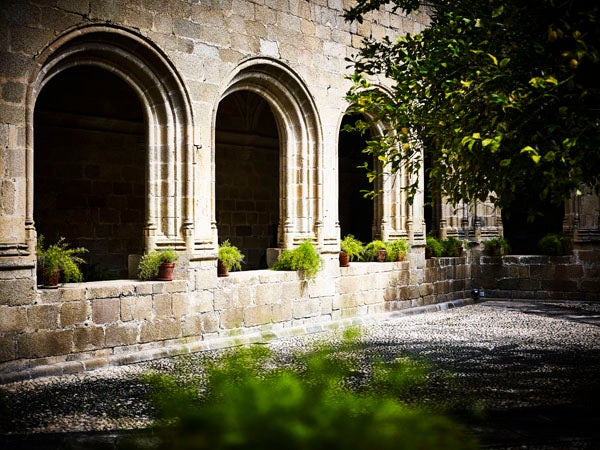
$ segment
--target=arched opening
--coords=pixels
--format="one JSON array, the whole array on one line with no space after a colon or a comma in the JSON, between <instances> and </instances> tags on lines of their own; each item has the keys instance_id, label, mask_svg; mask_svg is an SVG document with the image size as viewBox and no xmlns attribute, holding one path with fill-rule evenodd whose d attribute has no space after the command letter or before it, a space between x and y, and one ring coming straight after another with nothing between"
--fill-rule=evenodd
<instances>
[{"instance_id":1,"label":"arched opening","mask_svg":"<svg viewBox=\"0 0 600 450\"><path fill-rule=\"evenodd\" d=\"M221 161L217 133L223 134L225 124L230 123L229 127L245 136L238 144L254 134L264 143L267 137L272 143L266 146L277 150L277 154L269 153L269 164L273 169L261 169L260 185L270 184L274 189L270 189L269 214L262 215L269 223L261 224L269 228L268 238L262 238L260 256L249 256L249 263L245 268L264 267L263 253L269 248L292 248L306 239L312 239L323 245L322 152L321 127L315 104L304 82L292 71L280 62L272 59L259 57L243 61L233 72L215 108L214 119L215 134L213 143L216 172L228 167L217 162L217 157ZM227 118L226 109L237 108L240 112L235 113L244 120L235 124L234 116ZM213 222L223 224L223 218L215 204ZM223 241L225 235L217 225L218 240ZM276 251L269 251L269 262L273 261ZM278 214L277 220L272 220L272 214ZM236 106L226 106L229 101ZM216 173L215 178L222 176ZM215 192L216 197L222 196Z\"/></svg>"},{"instance_id":2,"label":"arched opening","mask_svg":"<svg viewBox=\"0 0 600 450\"><path fill-rule=\"evenodd\" d=\"M267 101L257 94L243 89L227 95L220 103L217 111L215 144L216 182L215 190L216 198L216 217L220 242L228 240L239 248L245 255L245 270L267 268L266 252L268 247L277 247L277 233L279 217L279 169L280 149L279 136L275 117Z\"/></svg>"},{"instance_id":3,"label":"arched opening","mask_svg":"<svg viewBox=\"0 0 600 450\"><path fill-rule=\"evenodd\" d=\"M367 121L360 115L345 115L341 125L338 143L338 157L339 177L338 200L339 221L342 238L349 234L364 242L368 242L373 239L374 211L374 203L372 199L364 196L365 191L374 191L373 183L368 180L366 171L364 167L365 163L371 168L373 164L373 158L363 152L367 145L370 133L362 134L357 131L345 131L344 126L349 125L353 126L357 120Z\"/></svg>"},{"instance_id":4,"label":"arched opening","mask_svg":"<svg viewBox=\"0 0 600 450\"><path fill-rule=\"evenodd\" d=\"M90 251L86 256L88 263L83 268L85 281L127 277L128 255L144 253L144 241L146 178L146 144L144 116L141 103L134 90L117 75L98 67L81 65L60 72L45 84L36 101L34 115L34 218L38 234L45 235L48 243L62 236L72 245L85 247Z\"/></svg>"},{"instance_id":5,"label":"arched opening","mask_svg":"<svg viewBox=\"0 0 600 450\"><path fill-rule=\"evenodd\" d=\"M425 146L424 153L424 211L423 209L426 228L426 234L438 237L440 236L440 223L442 216L440 195L433 189L431 184L432 182L437 184L436 181L431 179L432 161L431 153L427 152L427 148Z\"/></svg>"},{"instance_id":6,"label":"arched opening","mask_svg":"<svg viewBox=\"0 0 600 450\"><path fill-rule=\"evenodd\" d=\"M537 245L538 241L545 235L549 233L555 233L560 234L563 229L563 222L565 214L564 205L556 205L548 201L544 202L536 198L529 198L533 196L522 195L519 202L515 202L507 208L502 210L502 219L504 230L504 236L508 241L511 247L511 254L538 254L540 250ZM533 203L529 202L535 202L538 209L541 213L532 219L528 215L527 206Z\"/></svg>"}]
</instances>

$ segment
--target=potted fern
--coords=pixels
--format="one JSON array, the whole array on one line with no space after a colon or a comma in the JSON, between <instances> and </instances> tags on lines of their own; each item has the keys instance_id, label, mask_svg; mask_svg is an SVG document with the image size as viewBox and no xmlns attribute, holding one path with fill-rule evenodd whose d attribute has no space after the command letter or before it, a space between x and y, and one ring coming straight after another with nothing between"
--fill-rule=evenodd
<instances>
[{"instance_id":1,"label":"potted fern","mask_svg":"<svg viewBox=\"0 0 600 450\"><path fill-rule=\"evenodd\" d=\"M57 288L61 279L64 282L81 282L83 278L79 265L86 262L79 255L88 251L84 247L70 248L62 236L57 242L46 247L44 240L44 236L40 235L37 242L36 251L38 262L40 269L42 281L41 285L45 288Z\"/></svg>"},{"instance_id":2,"label":"potted fern","mask_svg":"<svg viewBox=\"0 0 600 450\"><path fill-rule=\"evenodd\" d=\"M445 256L452 257L458 257L462 256L463 248L462 243L457 237L450 236L441 242L444 248L444 252Z\"/></svg>"},{"instance_id":3,"label":"potted fern","mask_svg":"<svg viewBox=\"0 0 600 450\"><path fill-rule=\"evenodd\" d=\"M361 260L363 255L364 247L363 243L357 239L352 235L347 235L341 240L340 245L340 252L339 259L341 267L347 267L350 265L350 261Z\"/></svg>"},{"instance_id":4,"label":"potted fern","mask_svg":"<svg viewBox=\"0 0 600 450\"><path fill-rule=\"evenodd\" d=\"M145 280L172 281L175 264L179 256L175 250L171 248L168 248L164 250L156 250L142 256L138 268L139 276L140 280Z\"/></svg>"},{"instance_id":5,"label":"potted fern","mask_svg":"<svg viewBox=\"0 0 600 450\"><path fill-rule=\"evenodd\" d=\"M501 237L497 237L488 240L484 242L484 248L486 252L489 256L501 256L510 252L510 246L507 240Z\"/></svg>"},{"instance_id":6,"label":"potted fern","mask_svg":"<svg viewBox=\"0 0 600 450\"><path fill-rule=\"evenodd\" d=\"M563 255L568 253L569 249L569 243L568 239L561 234L553 233L549 233L544 236L538 241L537 245L542 254L547 255Z\"/></svg>"},{"instance_id":7,"label":"potted fern","mask_svg":"<svg viewBox=\"0 0 600 450\"><path fill-rule=\"evenodd\" d=\"M432 236L426 236L425 259L429 259L432 257L441 257L444 253L444 247L442 243Z\"/></svg>"},{"instance_id":8,"label":"potted fern","mask_svg":"<svg viewBox=\"0 0 600 450\"><path fill-rule=\"evenodd\" d=\"M229 240L225 240L219 247L218 252L218 261L217 268L219 277L224 277L229 276L229 271L234 270L241 270L241 263L244 258L244 256L237 247L232 245Z\"/></svg>"},{"instance_id":9,"label":"potted fern","mask_svg":"<svg viewBox=\"0 0 600 450\"><path fill-rule=\"evenodd\" d=\"M364 249L364 257L367 261L371 261L384 262L387 257L387 247L386 243L380 240L373 240L366 245Z\"/></svg>"},{"instance_id":10,"label":"potted fern","mask_svg":"<svg viewBox=\"0 0 600 450\"><path fill-rule=\"evenodd\" d=\"M386 243L387 257L387 261L403 261L410 247L406 239L397 239L397 240Z\"/></svg>"},{"instance_id":11,"label":"potted fern","mask_svg":"<svg viewBox=\"0 0 600 450\"><path fill-rule=\"evenodd\" d=\"M306 240L296 248L292 250L288 249L284 250L274 264L271 270L292 270L299 271L305 279L314 279L324 263L317 250L314 246L311 240Z\"/></svg>"}]
</instances>

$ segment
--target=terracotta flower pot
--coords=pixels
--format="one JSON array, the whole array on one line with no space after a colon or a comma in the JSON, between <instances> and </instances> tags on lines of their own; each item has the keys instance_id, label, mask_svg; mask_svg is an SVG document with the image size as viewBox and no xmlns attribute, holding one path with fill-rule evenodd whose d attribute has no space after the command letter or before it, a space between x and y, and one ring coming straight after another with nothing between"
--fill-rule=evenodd
<instances>
[{"instance_id":1,"label":"terracotta flower pot","mask_svg":"<svg viewBox=\"0 0 600 450\"><path fill-rule=\"evenodd\" d=\"M432 255L432 252L431 248L427 247L425 249L425 259L431 259Z\"/></svg>"},{"instance_id":2,"label":"terracotta flower pot","mask_svg":"<svg viewBox=\"0 0 600 450\"><path fill-rule=\"evenodd\" d=\"M229 273L226 267L222 264L221 260L217 260L217 273L218 277L225 277L229 276Z\"/></svg>"},{"instance_id":3,"label":"terracotta flower pot","mask_svg":"<svg viewBox=\"0 0 600 450\"><path fill-rule=\"evenodd\" d=\"M347 253L343 251L340 251L339 256L339 261L340 267L349 267L350 265L349 257Z\"/></svg>"},{"instance_id":4,"label":"terracotta flower pot","mask_svg":"<svg viewBox=\"0 0 600 450\"><path fill-rule=\"evenodd\" d=\"M158 275L156 279L159 281L172 281L173 279L173 273L175 265L174 263L162 263L159 267L159 271Z\"/></svg>"},{"instance_id":5,"label":"terracotta flower pot","mask_svg":"<svg viewBox=\"0 0 600 450\"><path fill-rule=\"evenodd\" d=\"M377 262L386 262L387 252L385 249L381 249L379 250L376 258Z\"/></svg>"},{"instance_id":6,"label":"terracotta flower pot","mask_svg":"<svg viewBox=\"0 0 600 450\"><path fill-rule=\"evenodd\" d=\"M54 289L58 288L60 277L60 269L56 268L51 270L42 269L42 287L48 289Z\"/></svg>"}]
</instances>

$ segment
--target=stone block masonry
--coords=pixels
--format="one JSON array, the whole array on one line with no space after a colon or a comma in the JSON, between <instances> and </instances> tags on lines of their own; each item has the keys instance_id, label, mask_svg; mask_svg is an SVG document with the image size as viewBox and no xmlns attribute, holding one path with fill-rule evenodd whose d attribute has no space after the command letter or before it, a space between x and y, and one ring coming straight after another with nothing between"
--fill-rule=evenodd
<instances>
[{"instance_id":1,"label":"stone block masonry","mask_svg":"<svg viewBox=\"0 0 600 450\"><path fill-rule=\"evenodd\" d=\"M576 251L570 257L522 256L488 257L475 253L459 258L436 258L393 263L354 263L343 269L331 255L315 280L303 280L298 273L263 270L233 272L227 278L217 278L214 265L201 264L190 270L188 280L214 280L204 286L184 279L167 282L144 282L128 280L67 284L55 290L40 290L30 304L0 305L0 382L121 364L195 351L260 341L270 338L349 324L377 316L432 307L439 309L469 298L471 288L485 288L486 297L545 299L600 300L600 260L589 254ZM411 276L422 263L423 280L412 281Z\"/></svg>"},{"instance_id":2,"label":"stone block masonry","mask_svg":"<svg viewBox=\"0 0 600 450\"><path fill-rule=\"evenodd\" d=\"M547 300L572 300L595 301L600 300L600 252L590 246L574 250L572 255L562 256L543 256L511 255L500 257L478 256L473 259L473 264L471 268L473 287L485 288L487 296L502 298Z\"/></svg>"},{"instance_id":3,"label":"stone block masonry","mask_svg":"<svg viewBox=\"0 0 600 450\"><path fill-rule=\"evenodd\" d=\"M576 209L579 242L589 242L590 249L578 249L573 258L556 263L533 260L501 263L480 259L473 268L465 258L424 260L425 221L422 196L409 206L401 189L408 177L396 175L373 203L372 239L407 238L411 246L410 261L399 263L354 263L348 268L337 267L340 235L340 125L349 108L344 95L349 87L347 58L355 54L362 38L418 33L430 23L426 11L397 16L385 5L360 24L344 21L342 0L105 1L0 0L0 374L0 381L82 370L255 341L272 336L352 323L374 315L431 306L467 297L473 281L501 295L572 295L598 299L598 244L597 202ZM305 282L295 273L249 270L218 280L215 267L218 244L228 237L248 253L248 268L264 269L264 254L291 248L308 237L317 243L327 262L315 281ZM37 289L36 238L42 233L50 242L63 235L71 245L89 247L86 283L65 285L55 290ZM180 256L174 282L94 281L129 276L128 265L145 252L172 246ZM448 227L454 236L478 236L474 229L458 229L466 217L449 215ZM498 235L495 211L485 225L486 236Z\"/></svg>"},{"instance_id":4,"label":"stone block masonry","mask_svg":"<svg viewBox=\"0 0 600 450\"><path fill-rule=\"evenodd\" d=\"M360 320L380 314L465 297L464 283L450 282L447 278L465 272L466 258L445 258L426 262L429 280L420 285L407 285L412 263L353 263L347 268L338 268L337 258L326 260L326 265L315 280L304 280L295 272L263 270L236 272L202 288L184 279L171 282L146 282L127 280L66 284L55 290L39 290L35 300L28 305L0 306L0 382L126 363L226 345L236 345L283 333L292 334L326 326L334 327L345 321ZM216 268L199 265L189 279L216 278ZM415 295L409 300L405 298L407 291Z\"/></svg>"}]
</instances>

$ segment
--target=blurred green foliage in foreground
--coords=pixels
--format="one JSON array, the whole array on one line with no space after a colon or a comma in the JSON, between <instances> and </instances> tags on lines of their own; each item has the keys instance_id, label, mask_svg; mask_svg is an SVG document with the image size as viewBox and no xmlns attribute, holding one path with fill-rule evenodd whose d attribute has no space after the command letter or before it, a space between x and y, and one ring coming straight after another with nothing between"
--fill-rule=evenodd
<instances>
[{"instance_id":1,"label":"blurred green foliage in foreground","mask_svg":"<svg viewBox=\"0 0 600 450\"><path fill-rule=\"evenodd\" d=\"M357 333L350 330L341 344L323 344L296 355L294 363L275 362L274 354L260 345L233 351L208 365L204 379L184 382L171 376L149 374L147 381L151 384L153 401L158 413L154 439L146 440L153 448L178 449L279 449L294 450L345 449L379 450L392 449L475 449L476 442L463 428L449 419L426 409L408 405L401 400L403 395L426 381L424 365L404 358L390 363L377 362L367 370L362 370L355 352ZM137 446L144 446L141 438Z\"/></svg>"}]
</instances>

